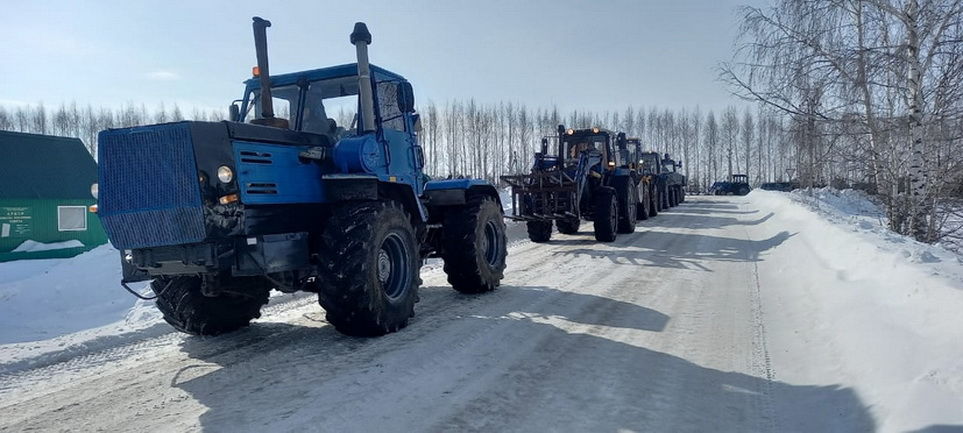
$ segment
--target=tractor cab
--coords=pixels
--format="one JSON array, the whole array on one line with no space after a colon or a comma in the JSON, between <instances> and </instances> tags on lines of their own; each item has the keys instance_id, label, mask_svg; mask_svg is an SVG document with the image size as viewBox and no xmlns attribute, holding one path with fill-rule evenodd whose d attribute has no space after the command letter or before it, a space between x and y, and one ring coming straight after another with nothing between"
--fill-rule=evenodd
<instances>
[{"instance_id":1,"label":"tractor cab","mask_svg":"<svg viewBox=\"0 0 963 433\"><path fill-rule=\"evenodd\" d=\"M672 173L677 172L677 168L682 166L681 162L677 162L671 158L670 159L670 154L666 153L663 158L661 162L663 167L663 172L668 173Z\"/></svg>"},{"instance_id":2,"label":"tractor cab","mask_svg":"<svg viewBox=\"0 0 963 433\"><path fill-rule=\"evenodd\" d=\"M358 113L360 91L356 63L325 68L270 76L272 104L279 116L285 119L292 130L324 135L336 141L343 136L359 135L363 132ZM377 102L374 106L375 125L383 129L412 133L418 116L414 113L413 93L409 84L402 76L373 65L369 65L374 83L373 89ZM232 121L256 123L264 118L259 68L254 68L254 77L246 81L244 94L237 109L233 109ZM339 124L337 119L350 119L348 124Z\"/></svg>"},{"instance_id":3,"label":"tractor cab","mask_svg":"<svg viewBox=\"0 0 963 433\"><path fill-rule=\"evenodd\" d=\"M600 174L603 168L613 168L619 165L619 155L615 148L617 136L614 132L597 127L582 129L566 129L559 127L559 154L566 168L575 169L584 164L588 164L587 168L597 170ZM587 158L587 162L582 161Z\"/></svg>"},{"instance_id":4,"label":"tractor cab","mask_svg":"<svg viewBox=\"0 0 963 433\"><path fill-rule=\"evenodd\" d=\"M642 152L639 156L640 171L645 175L657 175L665 171L662 165L658 154L654 152Z\"/></svg>"}]
</instances>

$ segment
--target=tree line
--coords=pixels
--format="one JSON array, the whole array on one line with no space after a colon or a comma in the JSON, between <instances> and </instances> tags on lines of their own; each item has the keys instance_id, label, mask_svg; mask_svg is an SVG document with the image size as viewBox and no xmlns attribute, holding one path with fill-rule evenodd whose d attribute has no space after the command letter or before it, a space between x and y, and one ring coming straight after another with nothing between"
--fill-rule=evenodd
<instances>
[{"instance_id":1,"label":"tree line","mask_svg":"<svg viewBox=\"0 0 963 433\"><path fill-rule=\"evenodd\" d=\"M955 208L951 201L959 195L963 162L963 11L962 0L778 0L769 8L742 8L742 35L737 43L735 60L720 66L721 77L739 97L762 104L766 109L780 116L801 160L799 176L804 179L819 179L839 171L872 187L886 208L890 229L925 242L936 241Z\"/></svg>"},{"instance_id":2,"label":"tree line","mask_svg":"<svg viewBox=\"0 0 963 433\"><path fill-rule=\"evenodd\" d=\"M431 101L421 104L419 111L422 121L420 141L425 151L426 172L435 177L477 177L497 182L500 175L523 173L529 169L542 137L554 135L559 124L580 128L598 126L641 138L647 149L669 154L683 162L682 170L689 178L693 189L706 189L714 180L721 180L734 173L748 174L757 182L788 179L786 169L796 169L795 150L790 144L781 118L762 111L729 107L718 113L697 108L676 110L653 107L629 107L616 111L561 111L555 107L533 108L514 102L482 103L469 99L437 104ZM96 155L98 132L105 129L184 120L220 121L226 118L227 110L205 110L193 109L186 113L176 105L150 107L130 104L117 108L82 106L74 102L50 108L42 104L0 107L0 130L6 130L81 138L92 154ZM351 125L352 112L340 112L335 116L342 125Z\"/></svg>"},{"instance_id":3,"label":"tree line","mask_svg":"<svg viewBox=\"0 0 963 433\"><path fill-rule=\"evenodd\" d=\"M118 108L94 107L90 104L82 106L73 101L49 109L43 102L33 105L20 105L9 107L0 105L0 130L79 138L85 145L90 153L96 157L97 151L97 136L100 131L107 129L177 121L189 119L211 121L226 120L227 110L206 110L194 108L185 114L175 103L169 107L162 103L155 107L148 108L145 104L137 105L130 103Z\"/></svg>"}]
</instances>

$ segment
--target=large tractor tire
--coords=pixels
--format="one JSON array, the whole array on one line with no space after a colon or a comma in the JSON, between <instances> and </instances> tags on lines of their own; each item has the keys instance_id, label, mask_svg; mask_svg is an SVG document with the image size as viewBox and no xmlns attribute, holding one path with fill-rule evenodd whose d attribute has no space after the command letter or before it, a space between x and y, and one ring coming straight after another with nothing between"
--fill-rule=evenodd
<instances>
[{"instance_id":1,"label":"large tractor tire","mask_svg":"<svg viewBox=\"0 0 963 433\"><path fill-rule=\"evenodd\" d=\"M541 243L547 242L550 240L552 232L552 221L528 221L526 225L529 238L532 242Z\"/></svg>"},{"instance_id":2,"label":"large tractor tire","mask_svg":"<svg viewBox=\"0 0 963 433\"><path fill-rule=\"evenodd\" d=\"M659 201L659 191L657 186L653 185L650 187L648 215L650 218L657 216L660 210Z\"/></svg>"},{"instance_id":3,"label":"large tractor tire","mask_svg":"<svg viewBox=\"0 0 963 433\"><path fill-rule=\"evenodd\" d=\"M685 190L685 187L679 187L679 194L680 200L679 198L680 203L686 202L685 201L686 194Z\"/></svg>"},{"instance_id":4,"label":"large tractor tire","mask_svg":"<svg viewBox=\"0 0 963 433\"><path fill-rule=\"evenodd\" d=\"M556 226L559 232L565 234L569 235L578 233L580 227L581 221L578 219L569 219L565 220L556 220Z\"/></svg>"},{"instance_id":5,"label":"large tractor tire","mask_svg":"<svg viewBox=\"0 0 963 433\"><path fill-rule=\"evenodd\" d=\"M649 219L649 209L650 205L649 202L650 200L648 195L644 194L641 202L636 203L636 217L638 221L643 221Z\"/></svg>"},{"instance_id":6,"label":"large tractor tire","mask_svg":"<svg viewBox=\"0 0 963 433\"><path fill-rule=\"evenodd\" d=\"M679 203L678 191L678 187L674 186L673 186L669 188L669 203L670 207L676 207Z\"/></svg>"},{"instance_id":7,"label":"large tractor tire","mask_svg":"<svg viewBox=\"0 0 963 433\"><path fill-rule=\"evenodd\" d=\"M636 186L631 178L620 179L616 184L617 204L617 212L618 216L617 227L617 232L623 234L634 233L637 220L637 214L636 210L637 196L637 191Z\"/></svg>"},{"instance_id":8,"label":"large tractor tire","mask_svg":"<svg viewBox=\"0 0 963 433\"><path fill-rule=\"evenodd\" d=\"M319 283L319 302L326 312L326 318L340 333L356 336L379 336L404 328L414 313L414 304L418 301L419 273L421 262L419 245L409 217L400 204L389 201L375 201L343 205L337 209L326 223L322 233L320 254L321 276Z\"/></svg>"},{"instance_id":9,"label":"large tractor tire","mask_svg":"<svg viewBox=\"0 0 963 433\"><path fill-rule=\"evenodd\" d=\"M749 191L750 193L750 188L746 186L741 186L738 191L738 195L743 196L748 195Z\"/></svg>"},{"instance_id":10,"label":"large tractor tire","mask_svg":"<svg viewBox=\"0 0 963 433\"><path fill-rule=\"evenodd\" d=\"M253 278L235 279L232 283L238 285L236 292L230 293L222 293L215 297L208 297L201 293L201 278L192 276L181 276L169 278L157 278L150 284L157 295L156 304L163 315L164 320L179 331L195 335L212 336L234 331L249 325L251 320L260 317L260 308L268 302L270 287L265 281Z\"/></svg>"},{"instance_id":11,"label":"large tractor tire","mask_svg":"<svg viewBox=\"0 0 963 433\"><path fill-rule=\"evenodd\" d=\"M617 236L618 214L618 202L615 189L608 187L599 187L595 199L594 232L596 240L602 242L611 242L615 240Z\"/></svg>"},{"instance_id":12,"label":"large tractor tire","mask_svg":"<svg viewBox=\"0 0 963 433\"><path fill-rule=\"evenodd\" d=\"M448 211L443 222L442 238L444 269L453 288L461 293L481 293L495 290L503 278L507 253L507 240L503 215L501 208L492 198L485 196L476 196L471 198L465 206Z\"/></svg>"}]
</instances>

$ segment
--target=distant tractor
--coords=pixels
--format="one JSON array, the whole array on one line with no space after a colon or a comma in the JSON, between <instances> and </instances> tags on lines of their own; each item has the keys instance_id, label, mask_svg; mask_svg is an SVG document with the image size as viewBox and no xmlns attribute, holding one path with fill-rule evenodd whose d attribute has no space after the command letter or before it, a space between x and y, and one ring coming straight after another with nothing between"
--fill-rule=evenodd
<instances>
[{"instance_id":1,"label":"distant tractor","mask_svg":"<svg viewBox=\"0 0 963 433\"><path fill-rule=\"evenodd\" d=\"M637 219L644 220L656 216L659 210L656 204L657 188L657 179L651 172L643 157L644 152L639 138L628 138L624 140L625 154L625 159L637 180L638 201L637 202Z\"/></svg>"},{"instance_id":2,"label":"distant tractor","mask_svg":"<svg viewBox=\"0 0 963 433\"><path fill-rule=\"evenodd\" d=\"M742 174L733 174L728 181L723 181L715 182L710 188L710 194L719 195L738 195L743 196L748 194L752 190L748 182L748 175Z\"/></svg>"},{"instance_id":3,"label":"distant tractor","mask_svg":"<svg viewBox=\"0 0 963 433\"><path fill-rule=\"evenodd\" d=\"M372 39L364 23L357 23L349 39L356 49L357 63L269 76L266 34L269 21L253 18L257 65L240 101L231 106L231 121L213 122L189 121L107 130L99 134L99 216L113 245L122 251L123 284L151 279L156 302L166 321L182 332L209 336L237 330L259 316L272 288L285 292L316 292L329 322L341 333L366 336L382 335L406 327L418 301L419 271L426 257L441 257L452 288L465 294L493 291L503 278L507 250L502 208L494 186L480 179L427 181L423 172L424 158L418 138L420 125L411 84L402 76L368 63L367 48ZM352 125L338 125L329 116L341 101L348 110L359 110ZM276 117L273 105L282 103L289 118Z\"/></svg>"},{"instance_id":4,"label":"distant tractor","mask_svg":"<svg viewBox=\"0 0 963 433\"><path fill-rule=\"evenodd\" d=\"M562 234L573 234L578 232L581 220L593 221L596 241L613 242L619 233L630 233L635 231L638 180L621 160L616 148L623 136L602 128L568 129L559 124L557 136L543 138L541 152L536 153L531 173L523 175L503 176L502 180L512 186L513 214L507 218L526 222L530 240L537 242L550 241L553 221ZM550 149L549 141L555 141L554 149Z\"/></svg>"},{"instance_id":5,"label":"distant tractor","mask_svg":"<svg viewBox=\"0 0 963 433\"><path fill-rule=\"evenodd\" d=\"M685 200L686 177L676 170L682 166L682 162L677 162L670 158L669 154L660 155L656 152L643 152L640 159L644 165L643 170L653 179L655 186L653 190L654 204L650 206L650 210L654 209L658 212L676 206Z\"/></svg>"}]
</instances>

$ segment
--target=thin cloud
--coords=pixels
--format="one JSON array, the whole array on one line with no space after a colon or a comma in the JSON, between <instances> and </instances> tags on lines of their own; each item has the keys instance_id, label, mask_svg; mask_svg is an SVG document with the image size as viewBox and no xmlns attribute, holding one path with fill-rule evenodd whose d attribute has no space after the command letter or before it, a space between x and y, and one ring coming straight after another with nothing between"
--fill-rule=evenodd
<instances>
[{"instance_id":1,"label":"thin cloud","mask_svg":"<svg viewBox=\"0 0 963 433\"><path fill-rule=\"evenodd\" d=\"M153 71L146 74L147 78L152 80L163 81L170 81L177 80L181 78L181 76L175 72L163 70L156 70L158 71Z\"/></svg>"}]
</instances>

